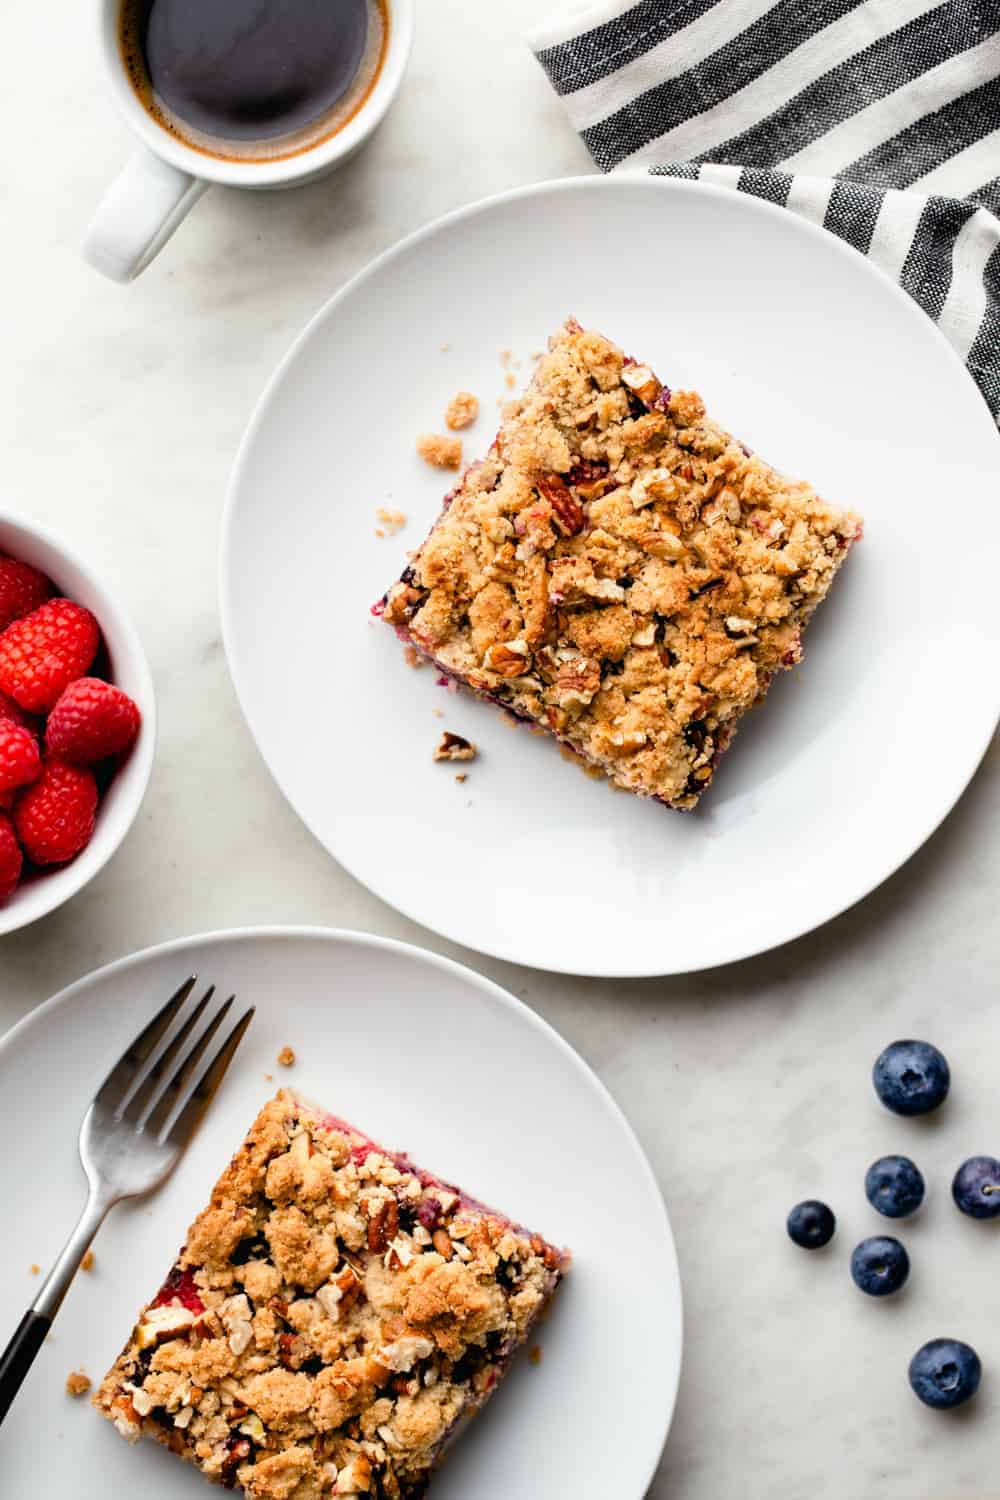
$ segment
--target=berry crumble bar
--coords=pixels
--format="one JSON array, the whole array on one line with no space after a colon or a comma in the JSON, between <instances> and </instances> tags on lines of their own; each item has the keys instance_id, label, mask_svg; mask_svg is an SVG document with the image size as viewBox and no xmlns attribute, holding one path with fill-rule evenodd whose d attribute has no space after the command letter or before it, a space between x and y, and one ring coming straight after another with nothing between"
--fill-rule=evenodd
<instances>
[{"instance_id":1,"label":"berry crumble bar","mask_svg":"<svg viewBox=\"0 0 1000 1500\"><path fill-rule=\"evenodd\" d=\"M488 457L468 468L421 548L375 610L450 677L550 733L619 786L684 810L696 806L744 712L762 699L775 673L801 659L803 628L862 529L858 516L825 503L807 484L784 477L710 420L697 393L670 389L605 338L570 320L552 340L525 395L509 404Z\"/></svg>"},{"instance_id":2,"label":"berry crumble bar","mask_svg":"<svg viewBox=\"0 0 1000 1500\"><path fill-rule=\"evenodd\" d=\"M570 1256L295 1095L283 1089L264 1107L197 1220L159 1293L141 1314L127 1344L93 1400L129 1441L146 1433L199 1467L205 1476L257 1500L317 1500L329 1496L365 1495L375 1500L411 1500L423 1494L432 1468L460 1421L480 1409L556 1288Z\"/></svg>"}]
</instances>

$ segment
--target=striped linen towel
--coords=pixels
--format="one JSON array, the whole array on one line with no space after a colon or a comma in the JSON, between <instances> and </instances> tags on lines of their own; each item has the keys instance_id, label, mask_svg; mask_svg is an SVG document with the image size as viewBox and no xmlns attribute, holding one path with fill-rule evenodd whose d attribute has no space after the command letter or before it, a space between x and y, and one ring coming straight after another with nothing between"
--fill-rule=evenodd
<instances>
[{"instance_id":1,"label":"striped linen towel","mask_svg":"<svg viewBox=\"0 0 1000 1500\"><path fill-rule=\"evenodd\" d=\"M1000 0L639 0L607 0L531 37L532 48L599 168L646 167L653 173L712 181L778 203L836 233L892 276L932 317L960 354L1000 423L1000 22Z\"/></svg>"}]
</instances>

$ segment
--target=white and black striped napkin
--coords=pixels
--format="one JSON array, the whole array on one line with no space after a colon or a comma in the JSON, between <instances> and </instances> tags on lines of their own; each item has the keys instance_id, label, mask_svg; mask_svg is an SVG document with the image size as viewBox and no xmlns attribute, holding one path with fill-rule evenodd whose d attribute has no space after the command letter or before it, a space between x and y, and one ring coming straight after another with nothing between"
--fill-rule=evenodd
<instances>
[{"instance_id":1,"label":"white and black striped napkin","mask_svg":"<svg viewBox=\"0 0 1000 1500\"><path fill-rule=\"evenodd\" d=\"M597 164L604 170L645 165L654 173L709 180L776 202L822 225L868 255L917 301L956 347L1000 423L1000 4L998 0L691 0L609 0L532 37L533 50Z\"/></svg>"}]
</instances>

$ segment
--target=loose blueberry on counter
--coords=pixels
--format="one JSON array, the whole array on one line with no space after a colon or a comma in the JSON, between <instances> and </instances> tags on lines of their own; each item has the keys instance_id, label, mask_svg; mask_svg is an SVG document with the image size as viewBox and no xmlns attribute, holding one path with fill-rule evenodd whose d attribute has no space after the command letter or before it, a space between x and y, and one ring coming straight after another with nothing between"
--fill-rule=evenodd
<instances>
[{"instance_id":1,"label":"loose blueberry on counter","mask_svg":"<svg viewBox=\"0 0 1000 1500\"><path fill-rule=\"evenodd\" d=\"M946 1060L939 1050L927 1042L909 1039L895 1041L880 1054L873 1068L873 1083L879 1099L892 1112L906 1117L928 1113L938 1107L947 1096L950 1084L950 1070Z\"/></svg>"},{"instance_id":2,"label":"loose blueberry on counter","mask_svg":"<svg viewBox=\"0 0 1000 1500\"><path fill-rule=\"evenodd\" d=\"M922 1346L913 1357L909 1366L909 1381L914 1392L923 1403L935 1409L952 1409L971 1399L979 1388L982 1370L979 1357L970 1346L961 1341L949 1339L935 1339Z\"/></svg>"},{"instance_id":3,"label":"loose blueberry on counter","mask_svg":"<svg viewBox=\"0 0 1000 1500\"><path fill-rule=\"evenodd\" d=\"M912 1160L904 1156L893 1155L878 1159L869 1168L865 1178L865 1191L869 1202L879 1213L891 1218L903 1218L913 1213L921 1206L925 1193L925 1183L921 1173Z\"/></svg>"},{"instance_id":4,"label":"loose blueberry on counter","mask_svg":"<svg viewBox=\"0 0 1000 1500\"><path fill-rule=\"evenodd\" d=\"M786 1228L789 1236L796 1245L809 1250L821 1248L831 1240L835 1231L836 1223L835 1215L825 1203L817 1200L807 1200L795 1205L788 1215Z\"/></svg>"},{"instance_id":5,"label":"loose blueberry on counter","mask_svg":"<svg viewBox=\"0 0 1000 1500\"><path fill-rule=\"evenodd\" d=\"M978 1219L991 1219L1000 1215L1000 1161L990 1156L975 1156L966 1160L956 1172L952 1185L952 1194L957 1207L964 1213Z\"/></svg>"},{"instance_id":6,"label":"loose blueberry on counter","mask_svg":"<svg viewBox=\"0 0 1000 1500\"><path fill-rule=\"evenodd\" d=\"M907 1279L910 1267L909 1258L904 1246L895 1238L888 1236L875 1236L862 1241L853 1251L851 1259L851 1273L856 1285L868 1295L879 1297L891 1294L899 1290Z\"/></svg>"}]
</instances>

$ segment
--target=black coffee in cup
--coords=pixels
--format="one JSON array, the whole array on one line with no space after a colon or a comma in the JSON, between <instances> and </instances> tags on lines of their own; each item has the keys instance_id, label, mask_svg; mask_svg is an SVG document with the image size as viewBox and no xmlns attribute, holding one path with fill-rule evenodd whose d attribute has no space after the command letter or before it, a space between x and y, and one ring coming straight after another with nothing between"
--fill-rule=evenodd
<instances>
[{"instance_id":1,"label":"black coffee in cup","mask_svg":"<svg viewBox=\"0 0 1000 1500\"><path fill-rule=\"evenodd\" d=\"M383 62L388 29L387 0L121 0L119 35L123 59L133 86L148 112L166 129L195 149L220 157L261 161L294 155L337 133L360 109L373 88Z\"/></svg>"}]
</instances>

